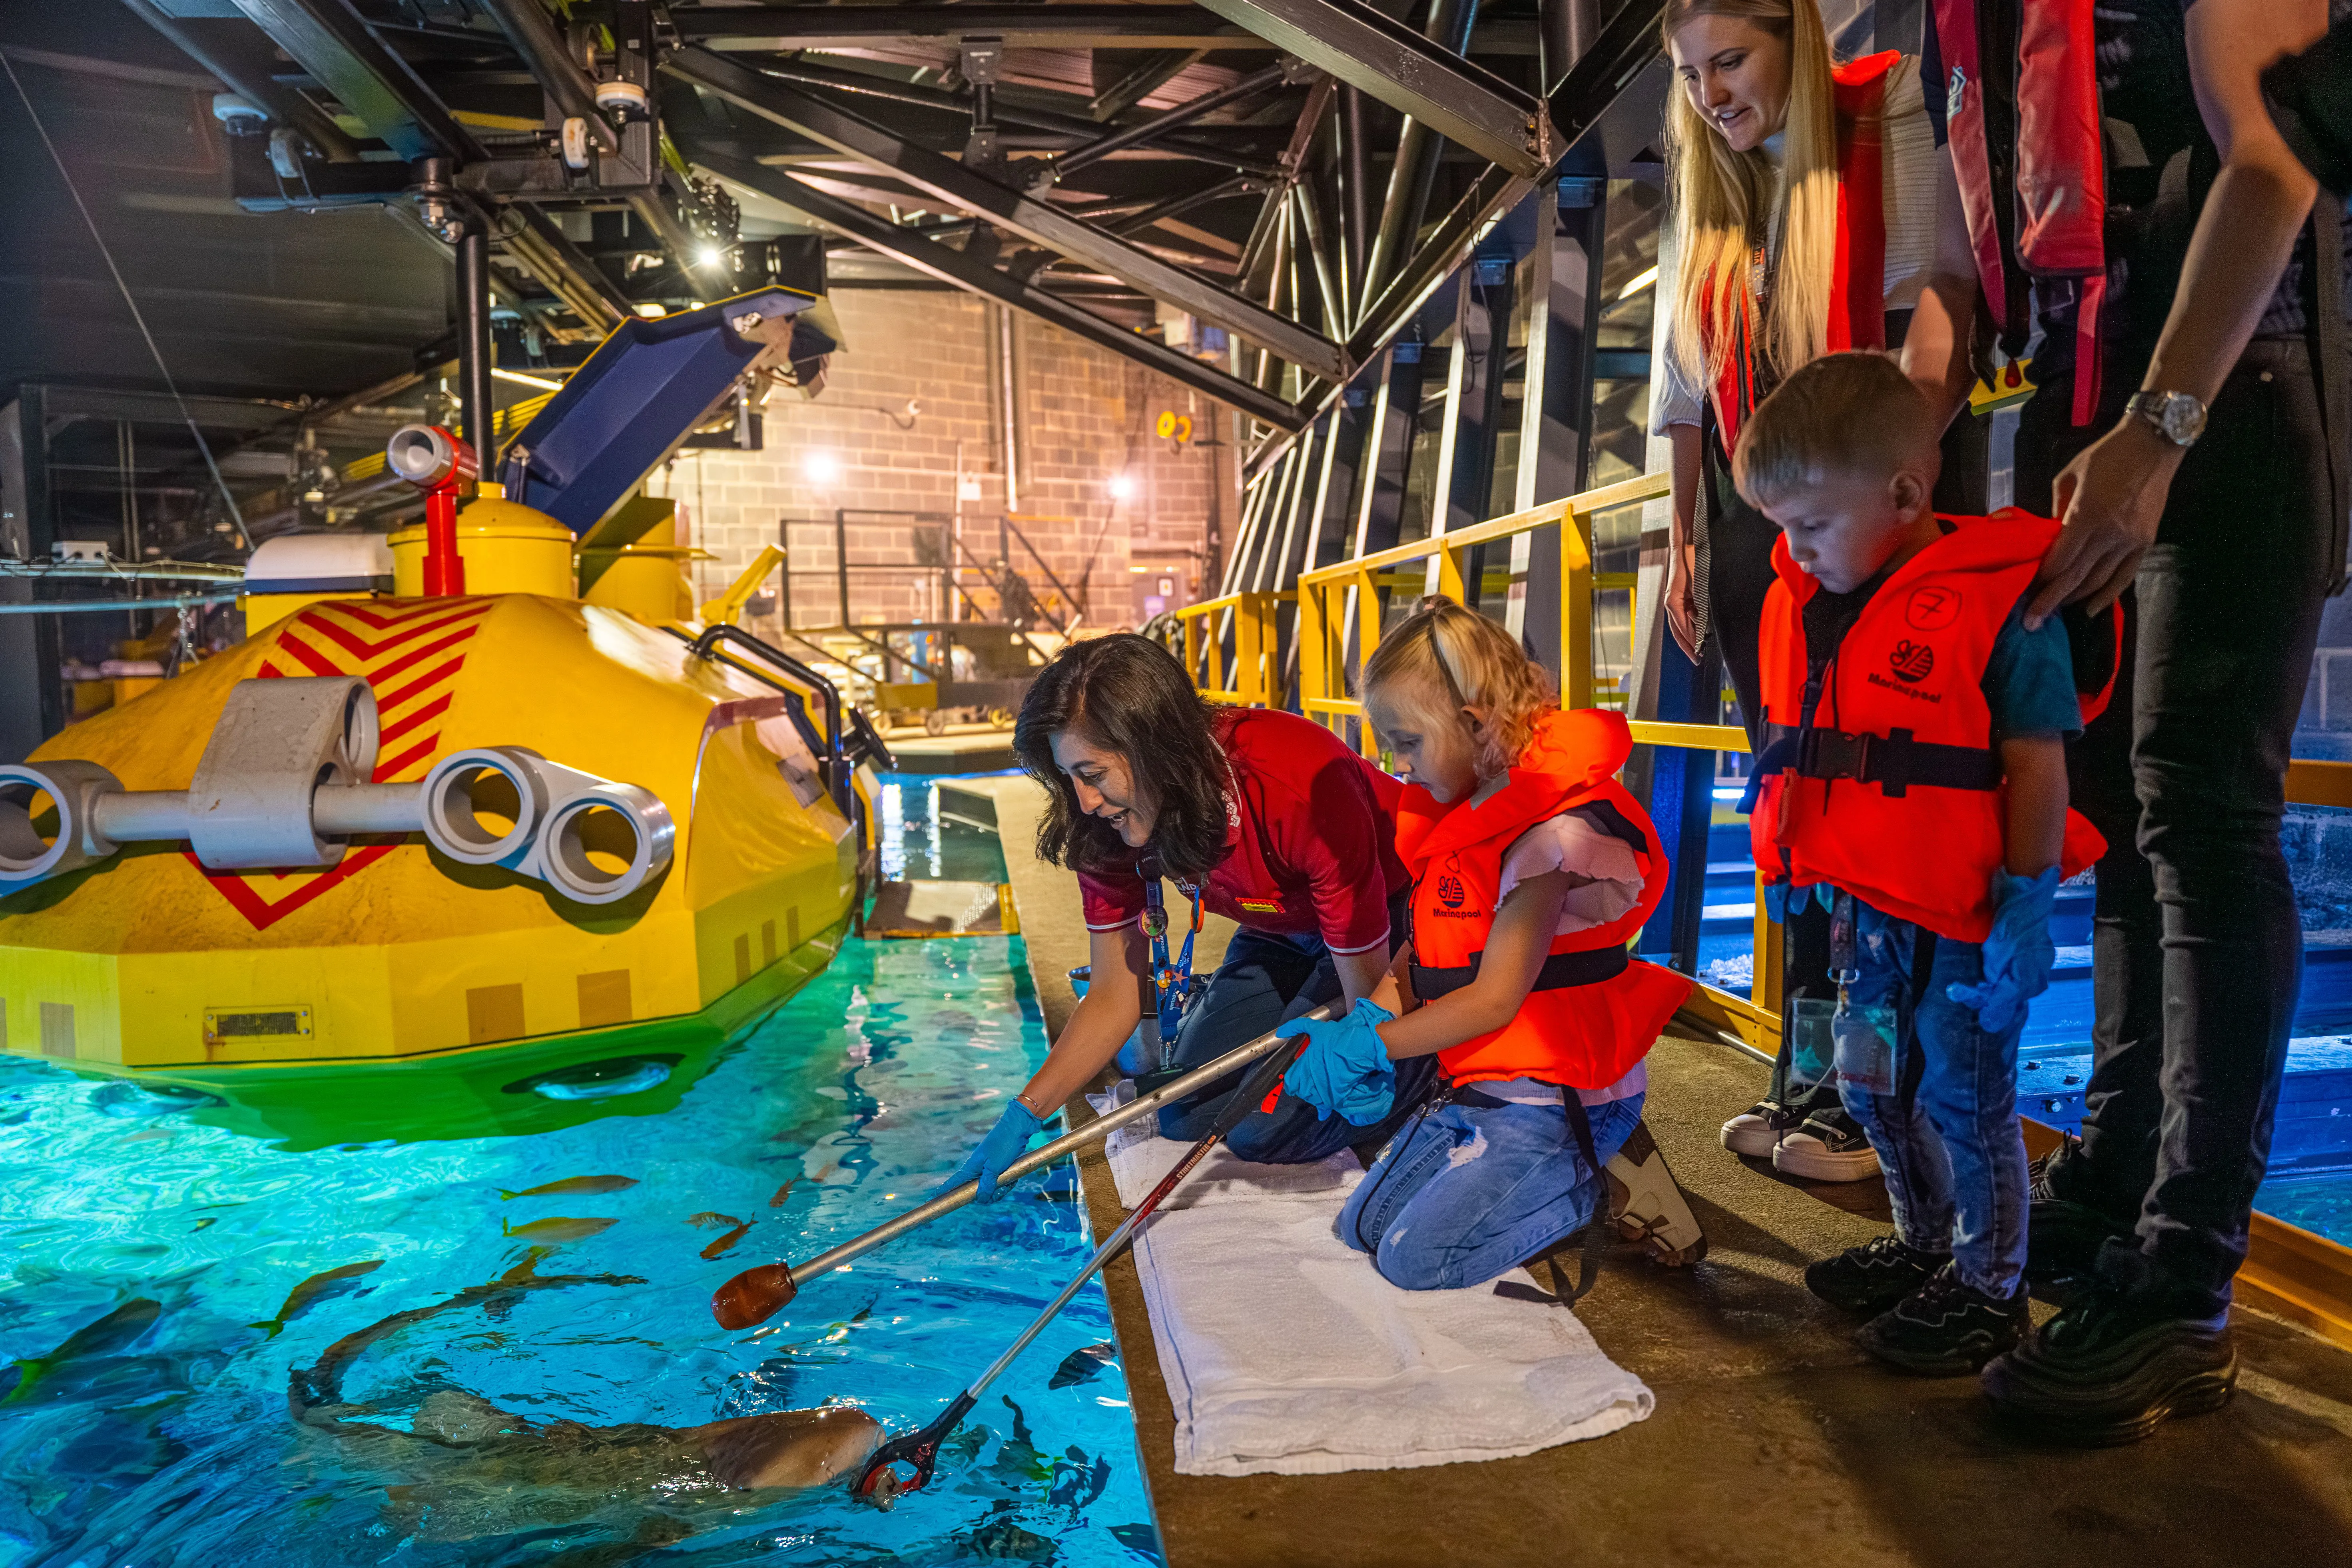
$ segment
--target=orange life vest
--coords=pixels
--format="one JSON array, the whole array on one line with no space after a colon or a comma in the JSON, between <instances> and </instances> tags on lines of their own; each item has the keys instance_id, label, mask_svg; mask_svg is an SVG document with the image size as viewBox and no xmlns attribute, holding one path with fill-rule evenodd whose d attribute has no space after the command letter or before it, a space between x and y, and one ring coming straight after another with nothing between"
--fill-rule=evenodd
<instances>
[{"instance_id":1,"label":"orange life vest","mask_svg":"<svg viewBox=\"0 0 2352 1568\"><path fill-rule=\"evenodd\" d=\"M1622 716L1604 710L1546 712L1503 788L1474 808L1463 801L1442 805L1421 785L1407 787L1398 806L1398 850L1412 878L1412 977L1416 997L1425 1002L1469 983L1477 972L1496 913L1503 859L1514 842L1535 825L1580 806L1603 805L1637 834L1643 888L1635 908L1612 922L1555 938L1539 979L1511 1023L1439 1053L1440 1068L1454 1084L1526 1077L1573 1088L1598 1089L1615 1083L1643 1058L1689 991L1690 982L1674 972L1628 958L1627 946L1663 897L1668 862L1647 815L1613 776L1631 751L1630 734Z\"/></svg>"},{"instance_id":2,"label":"orange life vest","mask_svg":"<svg viewBox=\"0 0 2352 1568\"><path fill-rule=\"evenodd\" d=\"M1835 885L1881 910L1958 941L1982 942L1991 931L1990 874L2005 861L2006 786L1981 681L1996 638L2031 582L2060 524L2010 509L1988 518L1943 519L1955 528L1897 568L1862 608L1824 670L1812 712L1804 712L1810 669L1801 608L1820 585L1796 566L1781 540L1773 548L1777 581L1764 605L1759 651L1769 744L1757 760L1749 832L1756 861L1767 881ZM2103 854L2105 843L2088 820L2067 811L2061 872L2072 877ZM2080 698L2085 723L2104 707L2115 678L2110 668L2100 689Z\"/></svg>"},{"instance_id":3,"label":"orange life vest","mask_svg":"<svg viewBox=\"0 0 2352 1568\"><path fill-rule=\"evenodd\" d=\"M1825 334L1825 353L1885 347L1884 104L1887 73L1901 57L1894 50L1832 67L1839 170L1835 249ZM1744 417L1756 405L1753 342L1758 304L1744 269L1738 275L1739 298L1732 316L1736 339L1723 361L1712 398L1725 452L1734 450ZM1703 299L1700 327L1702 363L1715 363L1714 308Z\"/></svg>"}]
</instances>

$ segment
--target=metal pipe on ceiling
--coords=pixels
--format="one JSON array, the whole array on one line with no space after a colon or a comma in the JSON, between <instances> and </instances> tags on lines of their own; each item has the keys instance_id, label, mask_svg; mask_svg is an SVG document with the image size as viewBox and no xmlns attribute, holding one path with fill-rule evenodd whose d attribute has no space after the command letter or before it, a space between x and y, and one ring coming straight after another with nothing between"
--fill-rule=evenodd
<instances>
[{"instance_id":1,"label":"metal pipe on ceiling","mask_svg":"<svg viewBox=\"0 0 2352 1568\"><path fill-rule=\"evenodd\" d=\"M1443 140L1424 121L1409 115L1403 122L1377 231L1366 266L1366 280L1361 297L1368 300L1379 292L1418 233L1433 187L1443 152ZM1477 11L1477 0L1433 0L1426 29L1430 42L1458 54L1466 50Z\"/></svg>"},{"instance_id":2,"label":"metal pipe on ceiling","mask_svg":"<svg viewBox=\"0 0 2352 1568\"><path fill-rule=\"evenodd\" d=\"M293 89L284 87L269 76L232 63L150 0L122 0L132 12L238 96L289 126L312 144L330 163L347 163L360 161L357 148L327 114Z\"/></svg>"},{"instance_id":3,"label":"metal pipe on ceiling","mask_svg":"<svg viewBox=\"0 0 2352 1568\"><path fill-rule=\"evenodd\" d=\"M583 120L589 134L607 152L619 153L619 138L595 105L593 87L578 62L572 58L547 10L536 0L480 0L565 117Z\"/></svg>"},{"instance_id":4,"label":"metal pipe on ceiling","mask_svg":"<svg viewBox=\"0 0 2352 1568\"><path fill-rule=\"evenodd\" d=\"M490 290L488 227L478 216L467 220L456 244L460 406L464 438L474 447L482 470L487 473L496 465L497 447L494 427L493 353L490 328Z\"/></svg>"}]
</instances>

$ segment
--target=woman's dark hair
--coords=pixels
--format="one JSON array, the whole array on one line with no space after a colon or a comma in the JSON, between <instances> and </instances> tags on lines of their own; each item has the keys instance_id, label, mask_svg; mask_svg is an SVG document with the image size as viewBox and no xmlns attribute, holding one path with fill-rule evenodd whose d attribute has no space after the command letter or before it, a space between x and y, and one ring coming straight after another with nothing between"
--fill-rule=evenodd
<instances>
[{"instance_id":1,"label":"woman's dark hair","mask_svg":"<svg viewBox=\"0 0 2352 1568\"><path fill-rule=\"evenodd\" d=\"M1037 836L1036 855L1050 863L1082 871L1115 862L1126 847L1114 828L1079 810L1074 787L1057 765L1052 751L1054 735L1070 728L1125 759L1136 787L1148 790L1155 815L1151 846L1167 873L1196 882L1223 859L1226 848L1225 759L1214 737L1213 710L1196 691L1179 661L1161 646L1139 635L1119 634L1069 644L1040 672L1025 696L1014 730L1014 748L1024 771L1046 788L1051 800Z\"/></svg>"}]
</instances>

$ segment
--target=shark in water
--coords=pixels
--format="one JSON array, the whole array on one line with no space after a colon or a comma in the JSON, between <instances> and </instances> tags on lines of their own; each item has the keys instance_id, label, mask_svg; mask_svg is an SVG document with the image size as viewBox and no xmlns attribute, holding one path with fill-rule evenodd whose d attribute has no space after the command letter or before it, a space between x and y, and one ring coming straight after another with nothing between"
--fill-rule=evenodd
<instances>
[{"instance_id":1,"label":"shark in water","mask_svg":"<svg viewBox=\"0 0 2352 1568\"><path fill-rule=\"evenodd\" d=\"M399 1521L427 1540L463 1540L597 1519L642 1532L658 1513L663 1533L690 1531L697 1509L740 1510L750 1494L832 1486L859 1473L885 1436L879 1423L855 1406L840 1405L741 1416L683 1427L641 1424L593 1426L568 1420L533 1421L457 1389L435 1389L417 1405L407 1431L362 1419L376 1408L345 1402L341 1384L352 1363L368 1347L406 1328L446 1313L478 1308L499 1313L528 1291L643 1282L629 1276L536 1274L537 1248L522 1263L488 1284L470 1287L439 1302L398 1312L335 1341L314 1365L289 1373L289 1407L295 1421L334 1440L342 1462L401 1478L387 1489Z\"/></svg>"}]
</instances>

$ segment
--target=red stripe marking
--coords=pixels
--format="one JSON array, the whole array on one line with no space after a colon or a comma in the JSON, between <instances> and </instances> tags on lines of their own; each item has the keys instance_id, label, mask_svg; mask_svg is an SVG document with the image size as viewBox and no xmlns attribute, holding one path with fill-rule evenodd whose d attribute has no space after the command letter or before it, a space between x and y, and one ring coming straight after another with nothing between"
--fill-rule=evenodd
<instances>
[{"instance_id":1,"label":"red stripe marking","mask_svg":"<svg viewBox=\"0 0 2352 1568\"><path fill-rule=\"evenodd\" d=\"M380 731L379 739L380 745L388 743L420 724L439 716L448 709L453 700L452 694L445 694L435 700L423 706L408 716Z\"/></svg>"},{"instance_id":2,"label":"red stripe marking","mask_svg":"<svg viewBox=\"0 0 2352 1568\"><path fill-rule=\"evenodd\" d=\"M373 783L394 782L394 775L413 763L430 757L438 743L439 734L436 731L400 755L387 761L380 761L374 772Z\"/></svg>"},{"instance_id":3,"label":"red stripe marking","mask_svg":"<svg viewBox=\"0 0 2352 1568\"><path fill-rule=\"evenodd\" d=\"M378 706L380 715L398 707L417 695L453 678L461 670L465 661L464 656L460 655L422 676L411 683L388 695L379 694Z\"/></svg>"},{"instance_id":4,"label":"red stripe marking","mask_svg":"<svg viewBox=\"0 0 2352 1568\"><path fill-rule=\"evenodd\" d=\"M282 678L283 672L266 661L258 667L256 679L274 679Z\"/></svg>"},{"instance_id":5,"label":"red stripe marking","mask_svg":"<svg viewBox=\"0 0 2352 1568\"><path fill-rule=\"evenodd\" d=\"M390 854L397 845L371 845L347 854L337 866L324 872L285 897L273 900L264 896L248 877L265 873L281 881L289 873L285 870L254 874L208 872L192 852L183 851L185 858L257 931L264 930L305 906L370 865Z\"/></svg>"},{"instance_id":6,"label":"red stripe marking","mask_svg":"<svg viewBox=\"0 0 2352 1568\"><path fill-rule=\"evenodd\" d=\"M389 664L370 673L371 684L386 680L422 661L471 638L479 628L476 626L466 626L436 642L422 646Z\"/></svg>"},{"instance_id":7,"label":"red stripe marking","mask_svg":"<svg viewBox=\"0 0 2352 1568\"><path fill-rule=\"evenodd\" d=\"M446 598L362 602L341 599L311 607L317 611L330 610L352 617L377 630L388 629L426 616L446 613L454 604L463 606L467 613L478 613L489 607L489 599L455 600Z\"/></svg>"},{"instance_id":8,"label":"red stripe marking","mask_svg":"<svg viewBox=\"0 0 2352 1568\"><path fill-rule=\"evenodd\" d=\"M416 638L472 617L480 613L478 609L464 609L436 621L403 629L371 643L335 625L324 616L308 624L310 628L326 636L357 658L363 660L373 659Z\"/></svg>"},{"instance_id":9,"label":"red stripe marking","mask_svg":"<svg viewBox=\"0 0 2352 1568\"><path fill-rule=\"evenodd\" d=\"M278 645L280 650L291 654L294 658L317 675L328 677L339 676L347 673L293 635L289 628L280 634Z\"/></svg>"}]
</instances>

